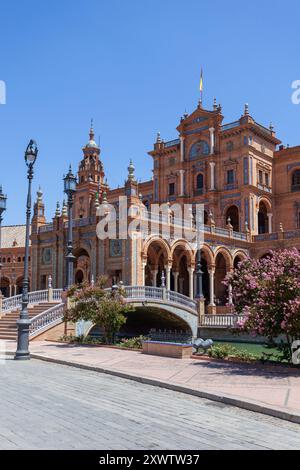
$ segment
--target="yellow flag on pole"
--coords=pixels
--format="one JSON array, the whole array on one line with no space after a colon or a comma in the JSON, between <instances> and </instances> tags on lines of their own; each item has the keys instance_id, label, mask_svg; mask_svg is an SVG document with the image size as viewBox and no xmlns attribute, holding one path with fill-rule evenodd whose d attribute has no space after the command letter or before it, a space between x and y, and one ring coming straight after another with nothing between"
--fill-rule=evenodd
<instances>
[{"instance_id":1,"label":"yellow flag on pole","mask_svg":"<svg viewBox=\"0 0 300 470\"><path fill-rule=\"evenodd\" d=\"M199 86L201 94L202 94L203 90L203 69L201 68L200 84L200 88Z\"/></svg>"}]
</instances>

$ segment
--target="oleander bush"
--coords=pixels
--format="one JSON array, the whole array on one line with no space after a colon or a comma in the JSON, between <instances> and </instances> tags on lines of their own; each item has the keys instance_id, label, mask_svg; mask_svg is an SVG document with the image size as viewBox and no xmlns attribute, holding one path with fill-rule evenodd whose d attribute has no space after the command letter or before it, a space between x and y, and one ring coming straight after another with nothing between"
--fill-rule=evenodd
<instances>
[{"instance_id":1,"label":"oleander bush","mask_svg":"<svg viewBox=\"0 0 300 470\"><path fill-rule=\"evenodd\" d=\"M291 361L292 352L291 347L293 341L300 338L300 254L296 248L270 252L270 256L259 260L249 258L241 262L235 270L227 275L225 282L227 286L231 285L236 313L243 314L244 318L238 325L240 331L267 337L270 344L280 352L280 359ZM274 340L282 336L285 340L279 343Z\"/></svg>"}]
</instances>

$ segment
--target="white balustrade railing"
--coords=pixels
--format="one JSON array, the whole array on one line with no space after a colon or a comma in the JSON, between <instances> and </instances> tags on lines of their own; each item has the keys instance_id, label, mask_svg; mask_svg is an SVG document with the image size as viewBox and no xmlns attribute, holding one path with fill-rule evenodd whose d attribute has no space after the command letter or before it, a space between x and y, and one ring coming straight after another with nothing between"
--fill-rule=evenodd
<instances>
[{"instance_id":1,"label":"white balustrade railing","mask_svg":"<svg viewBox=\"0 0 300 470\"><path fill-rule=\"evenodd\" d=\"M19 295L3 299L2 306L2 312L6 313L7 312L20 308L22 304L22 294ZM29 292L28 297L29 304L34 305L40 303L48 302L49 296L49 290L41 290L37 291ZM53 289L53 301L58 302L61 300L62 289Z\"/></svg>"},{"instance_id":2,"label":"white balustrade railing","mask_svg":"<svg viewBox=\"0 0 300 470\"><path fill-rule=\"evenodd\" d=\"M63 289L53 289L53 299L54 301L58 301L61 300L62 296Z\"/></svg>"},{"instance_id":3,"label":"white balustrade railing","mask_svg":"<svg viewBox=\"0 0 300 470\"><path fill-rule=\"evenodd\" d=\"M230 314L222 315L213 315L207 314L209 315L204 315L200 317L200 326L213 327L221 327L225 328L232 327L236 327L239 321L240 321L245 317L242 315L234 315Z\"/></svg>"},{"instance_id":4,"label":"white balustrade railing","mask_svg":"<svg viewBox=\"0 0 300 470\"><path fill-rule=\"evenodd\" d=\"M17 295L15 296L3 299L2 306L2 310L3 312L7 312L18 308L21 306L22 295Z\"/></svg>"},{"instance_id":5,"label":"white balustrade railing","mask_svg":"<svg viewBox=\"0 0 300 470\"><path fill-rule=\"evenodd\" d=\"M182 294L178 293L174 291L166 291L166 296L168 301L182 305L184 305L194 310L197 310L197 302L190 298Z\"/></svg>"},{"instance_id":6,"label":"white balustrade railing","mask_svg":"<svg viewBox=\"0 0 300 470\"><path fill-rule=\"evenodd\" d=\"M35 291L31 292L28 294L28 298L29 304L35 304L48 301L48 290L41 290L39 291Z\"/></svg>"},{"instance_id":7,"label":"white balustrade railing","mask_svg":"<svg viewBox=\"0 0 300 470\"><path fill-rule=\"evenodd\" d=\"M124 288L127 298L134 300L145 299L160 300L176 304L187 307L193 310L197 310L197 302L182 294L172 291L167 290L162 288L149 286L126 286Z\"/></svg>"},{"instance_id":8,"label":"white balustrade railing","mask_svg":"<svg viewBox=\"0 0 300 470\"><path fill-rule=\"evenodd\" d=\"M31 338L36 335L41 333L42 331L54 326L62 322L64 311L64 305L65 304L61 303L43 312L36 316L31 319L30 330L30 336Z\"/></svg>"},{"instance_id":9,"label":"white balustrade railing","mask_svg":"<svg viewBox=\"0 0 300 470\"><path fill-rule=\"evenodd\" d=\"M155 299L159 300L163 299L163 290L160 288L149 286L127 286L125 287L124 288L126 293L126 297L132 299Z\"/></svg>"}]
</instances>

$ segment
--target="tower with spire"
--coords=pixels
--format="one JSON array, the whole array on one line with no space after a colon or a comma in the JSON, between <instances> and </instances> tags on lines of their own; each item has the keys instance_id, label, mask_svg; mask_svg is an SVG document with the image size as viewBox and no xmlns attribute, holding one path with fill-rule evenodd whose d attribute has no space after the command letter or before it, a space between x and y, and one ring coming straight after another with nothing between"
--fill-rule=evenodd
<instances>
[{"instance_id":1,"label":"tower with spire","mask_svg":"<svg viewBox=\"0 0 300 470\"><path fill-rule=\"evenodd\" d=\"M76 195L74 208L75 214L74 213L75 218L83 218L91 216L94 210L94 204L97 193L99 198L102 192L107 189L107 185L105 181L105 176L103 164L100 156L101 150L95 141L95 135L93 121L92 119L89 134L89 140L82 150L83 152L83 159L80 161L78 173L78 191Z\"/></svg>"},{"instance_id":2,"label":"tower with spire","mask_svg":"<svg viewBox=\"0 0 300 470\"><path fill-rule=\"evenodd\" d=\"M33 232L37 232L39 227L46 224L45 211L45 206L43 200L43 192L40 186L39 188L36 194L37 194L36 202L34 204L34 212L32 220L32 230Z\"/></svg>"}]
</instances>

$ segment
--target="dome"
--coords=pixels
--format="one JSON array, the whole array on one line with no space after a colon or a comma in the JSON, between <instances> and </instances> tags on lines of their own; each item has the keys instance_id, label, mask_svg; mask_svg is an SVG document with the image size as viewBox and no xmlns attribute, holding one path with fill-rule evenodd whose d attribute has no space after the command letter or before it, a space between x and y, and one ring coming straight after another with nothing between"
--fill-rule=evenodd
<instances>
[{"instance_id":1,"label":"dome","mask_svg":"<svg viewBox=\"0 0 300 470\"><path fill-rule=\"evenodd\" d=\"M95 141L94 140L90 140L86 145L86 148L97 148L97 149L99 148Z\"/></svg>"}]
</instances>

